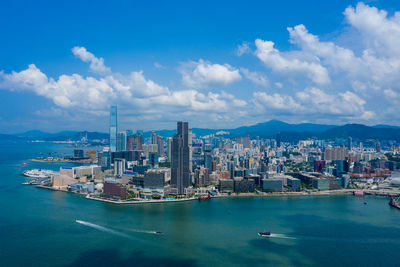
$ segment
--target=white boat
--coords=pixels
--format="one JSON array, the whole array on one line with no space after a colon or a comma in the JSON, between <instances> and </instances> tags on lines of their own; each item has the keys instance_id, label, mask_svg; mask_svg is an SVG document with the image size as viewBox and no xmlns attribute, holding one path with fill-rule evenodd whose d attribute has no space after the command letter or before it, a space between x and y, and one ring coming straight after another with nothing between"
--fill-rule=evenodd
<instances>
[{"instance_id":1,"label":"white boat","mask_svg":"<svg viewBox=\"0 0 400 267\"><path fill-rule=\"evenodd\" d=\"M22 173L25 176L31 178L38 178L42 179L49 178L50 176L55 174L55 172L50 170L34 169L30 170L27 170Z\"/></svg>"}]
</instances>

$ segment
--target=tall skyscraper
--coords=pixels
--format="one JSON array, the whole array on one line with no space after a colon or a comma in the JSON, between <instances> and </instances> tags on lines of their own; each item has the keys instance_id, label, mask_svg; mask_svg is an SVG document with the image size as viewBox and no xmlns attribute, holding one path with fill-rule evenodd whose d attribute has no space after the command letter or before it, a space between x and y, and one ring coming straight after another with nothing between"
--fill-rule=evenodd
<instances>
[{"instance_id":1,"label":"tall skyscraper","mask_svg":"<svg viewBox=\"0 0 400 267\"><path fill-rule=\"evenodd\" d=\"M281 136L280 131L278 134L277 132L276 139L277 147L279 148L281 145Z\"/></svg>"},{"instance_id":2,"label":"tall skyscraper","mask_svg":"<svg viewBox=\"0 0 400 267\"><path fill-rule=\"evenodd\" d=\"M168 149L167 147L168 161L171 162L172 160L172 139L170 136L168 139Z\"/></svg>"},{"instance_id":3,"label":"tall skyscraper","mask_svg":"<svg viewBox=\"0 0 400 267\"><path fill-rule=\"evenodd\" d=\"M379 141L376 141L375 146L376 153L377 151L378 153L381 152L381 145Z\"/></svg>"},{"instance_id":4,"label":"tall skyscraper","mask_svg":"<svg viewBox=\"0 0 400 267\"><path fill-rule=\"evenodd\" d=\"M177 188L178 194L184 194L184 189L189 186L190 176L190 150L189 141L191 140L189 131L189 127L188 122L177 122L177 134L174 135L172 139L172 148L171 177L171 185L175 188Z\"/></svg>"},{"instance_id":5,"label":"tall skyscraper","mask_svg":"<svg viewBox=\"0 0 400 267\"><path fill-rule=\"evenodd\" d=\"M151 134L151 144L157 144L158 138L158 137L156 132L152 131Z\"/></svg>"},{"instance_id":6,"label":"tall skyscraper","mask_svg":"<svg viewBox=\"0 0 400 267\"><path fill-rule=\"evenodd\" d=\"M207 168L210 172L212 169L212 153L211 144L205 144L204 149L204 164L205 168Z\"/></svg>"},{"instance_id":7,"label":"tall skyscraper","mask_svg":"<svg viewBox=\"0 0 400 267\"><path fill-rule=\"evenodd\" d=\"M126 149L126 145L127 137L126 132L119 132L117 135L117 151L124 151L128 149Z\"/></svg>"},{"instance_id":8,"label":"tall skyscraper","mask_svg":"<svg viewBox=\"0 0 400 267\"><path fill-rule=\"evenodd\" d=\"M347 148L350 152L352 148L352 137L349 136L347 140Z\"/></svg>"},{"instance_id":9,"label":"tall skyscraper","mask_svg":"<svg viewBox=\"0 0 400 267\"><path fill-rule=\"evenodd\" d=\"M164 156L165 153L164 148L164 138L161 136L157 136L157 138L158 152L160 156Z\"/></svg>"},{"instance_id":10,"label":"tall skyscraper","mask_svg":"<svg viewBox=\"0 0 400 267\"><path fill-rule=\"evenodd\" d=\"M111 106L110 111L110 122L109 127L110 127L109 131L110 137L110 152L114 152L116 151L117 141L117 106Z\"/></svg>"}]
</instances>

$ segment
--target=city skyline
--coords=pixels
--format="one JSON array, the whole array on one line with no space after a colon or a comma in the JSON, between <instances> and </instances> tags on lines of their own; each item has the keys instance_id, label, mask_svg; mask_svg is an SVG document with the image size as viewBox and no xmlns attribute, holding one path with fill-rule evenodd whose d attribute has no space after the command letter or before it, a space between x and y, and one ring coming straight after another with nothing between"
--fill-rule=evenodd
<instances>
[{"instance_id":1,"label":"city skyline","mask_svg":"<svg viewBox=\"0 0 400 267\"><path fill-rule=\"evenodd\" d=\"M164 13L151 24L148 18L126 17L110 22L109 28L101 24L89 23L88 28L94 32L85 38L81 35L85 30L66 25L58 25L67 32L65 37L74 37L66 42L50 40L45 35L42 41L36 39L29 55L17 53L19 47L10 47L19 37L10 31L19 29L23 38L34 37L35 29L21 29L21 21L4 30L5 41L2 45L4 53L0 53L0 95L6 104L2 106L0 120L2 133L13 133L35 129L53 132L63 130L106 130L109 105L119 105L121 129L134 128L148 130L170 129L174 122L179 120L190 121L193 127L228 128L254 124L276 119L292 123L311 122L329 124L361 123L369 125L380 124L400 125L396 107L400 97L398 83L400 69L397 58L400 53L397 43L400 38L400 24L397 19L400 6L392 1L342 1L328 4L311 1L300 6L294 0L291 4L305 14L293 13L280 4L241 5L233 2L229 11L223 13L224 5L220 3L212 6L208 3L195 12L193 6L174 3L166 9L167 13L174 8L175 21L169 21L164 29L158 22L163 19ZM145 4L133 3L112 6L114 11L125 9L135 14L150 7ZM83 5L76 12L76 19L80 21L91 18L94 14L82 15L88 7ZM10 14L16 15L17 7L8 2L4 19L10 19ZM108 42L97 42L102 33L114 38ZM102 14L109 14L105 4L95 8ZM48 20L50 15L40 10L41 4L33 7ZM121 31L109 32L122 26L133 36ZM244 25L239 25L235 16L240 14ZM54 6L43 3L51 11ZM177 27L183 20L187 25ZM45 48L50 44L56 45L50 49ZM48 25L46 31L56 27ZM217 37L222 30L224 37ZM250 35L246 27L253 29ZM42 22L33 20L33 25Z\"/></svg>"},{"instance_id":2,"label":"city skyline","mask_svg":"<svg viewBox=\"0 0 400 267\"><path fill-rule=\"evenodd\" d=\"M400 100L400 0L281 1L233 0L205 1L120 1L51 1L5 0L0 7L0 100L0 201L3 205L0 215L2 252L0 266L357 266L398 266L400 194L400 114L397 110Z\"/></svg>"}]
</instances>

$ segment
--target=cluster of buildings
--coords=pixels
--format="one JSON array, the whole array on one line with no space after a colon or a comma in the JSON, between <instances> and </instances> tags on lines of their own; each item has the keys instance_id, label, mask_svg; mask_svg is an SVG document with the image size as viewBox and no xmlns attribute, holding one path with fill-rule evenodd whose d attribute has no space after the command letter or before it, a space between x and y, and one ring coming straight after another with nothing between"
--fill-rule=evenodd
<instances>
[{"instance_id":1,"label":"cluster of buildings","mask_svg":"<svg viewBox=\"0 0 400 267\"><path fill-rule=\"evenodd\" d=\"M105 198L131 199L136 198L156 199L167 198L183 198L204 193L213 194L225 194L249 192L297 192L305 190L334 190L353 186L352 181L375 178L384 179L396 170L396 163L387 159L382 152L381 144L376 141L374 147L353 146L353 140L318 140L314 139L302 140L295 144L282 141L279 132L275 138L263 139L258 138L253 139L248 136L228 137L225 132L203 136L193 134L188 122L178 122L176 133L171 137L163 137L154 132L145 139L142 131L134 132L130 130L119 132L117 122L117 109L114 105L110 111L110 145L97 153L98 165L67 168L61 168L60 173L52 178L52 186L56 188L95 194ZM81 157L85 155L82 151L77 151L73 157Z\"/></svg>"}]
</instances>

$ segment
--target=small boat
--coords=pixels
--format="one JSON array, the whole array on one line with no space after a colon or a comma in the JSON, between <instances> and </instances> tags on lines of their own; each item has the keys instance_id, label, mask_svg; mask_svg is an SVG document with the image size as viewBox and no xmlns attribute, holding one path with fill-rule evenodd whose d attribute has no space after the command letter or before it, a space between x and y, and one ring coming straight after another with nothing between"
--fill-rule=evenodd
<instances>
[{"instance_id":1,"label":"small boat","mask_svg":"<svg viewBox=\"0 0 400 267\"><path fill-rule=\"evenodd\" d=\"M27 164L28 163L23 163L22 166L26 166Z\"/></svg>"},{"instance_id":2,"label":"small boat","mask_svg":"<svg viewBox=\"0 0 400 267\"><path fill-rule=\"evenodd\" d=\"M259 232L258 235L262 237L267 237L271 235L271 232L267 231L263 231L265 232Z\"/></svg>"},{"instance_id":3,"label":"small boat","mask_svg":"<svg viewBox=\"0 0 400 267\"><path fill-rule=\"evenodd\" d=\"M161 235L164 233L160 231L156 231L156 234Z\"/></svg>"},{"instance_id":4,"label":"small boat","mask_svg":"<svg viewBox=\"0 0 400 267\"><path fill-rule=\"evenodd\" d=\"M200 201L204 200L208 200L211 199L210 195L201 195L203 196L199 196L198 199Z\"/></svg>"},{"instance_id":5,"label":"small boat","mask_svg":"<svg viewBox=\"0 0 400 267\"><path fill-rule=\"evenodd\" d=\"M396 197L391 197L390 202L389 200L389 205L394 207L400 209L400 195Z\"/></svg>"}]
</instances>

